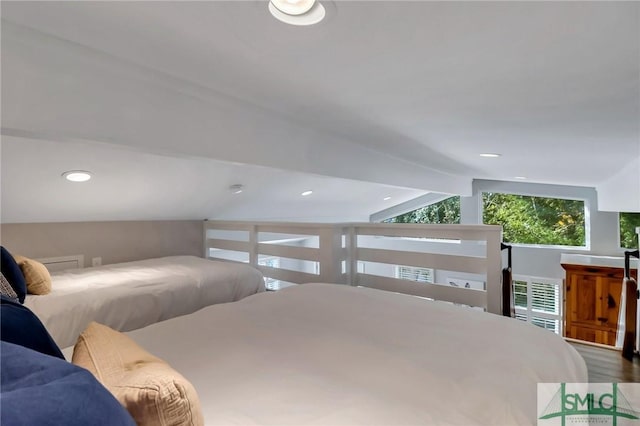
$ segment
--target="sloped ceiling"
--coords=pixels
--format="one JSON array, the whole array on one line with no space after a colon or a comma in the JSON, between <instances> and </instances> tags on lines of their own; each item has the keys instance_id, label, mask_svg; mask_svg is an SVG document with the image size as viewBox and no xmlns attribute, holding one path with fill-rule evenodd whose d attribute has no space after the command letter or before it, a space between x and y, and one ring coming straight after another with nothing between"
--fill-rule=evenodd
<instances>
[{"instance_id":1,"label":"sloped ceiling","mask_svg":"<svg viewBox=\"0 0 640 426\"><path fill-rule=\"evenodd\" d=\"M370 211L379 211L390 204L382 198L389 197L397 204L422 195L423 191L248 165L237 164L206 158L182 157L151 154L112 144L99 144L86 141L63 142L4 136L2 147L2 218L6 222L133 220L200 219L213 218L234 220L304 220L321 222L354 221L366 221ZM93 179L85 183L70 183L61 178L61 171L77 169L79 164L94 173ZM235 195L228 187L240 182L245 186L243 192ZM310 196L302 197L301 193L307 190L315 191ZM34 160L40 167L31 167Z\"/></svg>"},{"instance_id":2,"label":"sloped ceiling","mask_svg":"<svg viewBox=\"0 0 640 426\"><path fill-rule=\"evenodd\" d=\"M368 196L358 200L359 212L344 210L346 215L367 215L398 200L380 203L390 185L398 188L400 198L432 191L469 195L473 178L511 180L520 175L534 182L596 186L640 156L640 4L633 2L326 2L327 20L305 29L282 24L269 16L265 2L2 2L2 221L94 218L99 195L112 207L101 205L101 219L151 218L158 216L193 218L243 215L262 210L266 216L287 217L303 202L295 190L277 206L274 198L247 197L248 205L238 206L221 194L230 182L207 175L198 163L216 159L219 170L235 170L242 177L254 176L267 189L286 181L337 188L346 185ZM188 172L171 174L172 185L194 192L188 200L165 204L161 213L137 206L131 198L115 196L124 186L103 188L69 212L26 214L24 193L38 199L63 170L59 167L19 190L19 183L4 171L29 152L21 152L21 140L27 145L57 143L63 159L71 157L75 143L85 144L99 169L105 146L190 164L204 178L188 180ZM125 173L149 183L143 197L159 200L170 183L132 161ZM313 208L326 216L347 206L337 197ZM22 165L28 170L45 169L52 158L33 157ZM499 159L479 158L480 152L500 152ZM66 192L59 194L62 205L72 202ZM127 162L118 159L106 173ZM77 162L73 168L90 168Z\"/></svg>"}]
</instances>

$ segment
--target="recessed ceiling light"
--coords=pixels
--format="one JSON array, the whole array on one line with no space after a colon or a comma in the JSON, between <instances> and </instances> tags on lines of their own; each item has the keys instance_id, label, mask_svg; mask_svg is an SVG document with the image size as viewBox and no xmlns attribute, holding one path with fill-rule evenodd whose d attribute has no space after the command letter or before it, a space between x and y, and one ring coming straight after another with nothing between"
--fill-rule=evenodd
<instances>
[{"instance_id":1,"label":"recessed ceiling light","mask_svg":"<svg viewBox=\"0 0 640 426\"><path fill-rule=\"evenodd\" d=\"M301 15L306 13L314 6L315 0L271 0L271 2L277 9L286 14L296 16Z\"/></svg>"},{"instance_id":2,"label":"recessed ceiling light","mask_svg":"<svg viewBox=\"0 0 640 426\"><path fill-rule=\"evenodd\" d=\"M515 176L515 179L520 180L525 180L528 178L524 176Z\"/></svg>"},{"instance_id":3,"label":"recessed ceiling light","mask_svg":"<svg viewBox=\"0 0 640 426\"><path fill-rule=\"evenodd\" d=\"M386 196L388 197L384 197L383 200L386 201L391 199L393 197L389 196Z\"/></svg>"},{"instance_id":4,"label":"recessed ceiling light","mask_svg":"<svg viewBox=\"0 0 640 426\"><path fill-rule=\"evenodd\" d=\"M268 7L270 12L276 19L288 24L302 26L315 24L323 20L325 16L325 8L317 0L270 0Z\"/></svg>"},{"instance_id":5,"label":"recessed ceiling light","mask_svg":"<svg viewBox=\"0 0 640 426\"><path fill-rule=\"evenodd\" d=\"M313 192L312 190L308 190L301 193L302 196L307 196L312 194Z\"/></svg>"},{"instance_id":6,"label":"recessed ceiling light","mask_svg":"<svg viewBox=\"0 0 640 426\"><path fill-rule=\"evenodd\" d=\"M479 154L481 157L490 158L496 158L501 156L501 154L495 153L483 153Z\"/></svg>"},{"instance_id":7,"label":"recessed ceiling light","mask_svg":"<svg viewBox=\"0 0 640 426\"><path fill-rule=\"evenodd\" d=\"M241 184L236 184L229 186L229 191L234 194L239 194L243 192L243 185Z\"/></svg>"},{"instance_id":8,"label":"recessed ceiling light","mask_svg":"<svg viewBox=\"0 0 640 426\"><path fill-rule=\"evenodd\" d=\"M70 170L72 171L67 171L62 174L62 177L69 181L74 182L85 182L91 179L92 176L90 172L81 170Z\"/></svg>"}]
</instances>

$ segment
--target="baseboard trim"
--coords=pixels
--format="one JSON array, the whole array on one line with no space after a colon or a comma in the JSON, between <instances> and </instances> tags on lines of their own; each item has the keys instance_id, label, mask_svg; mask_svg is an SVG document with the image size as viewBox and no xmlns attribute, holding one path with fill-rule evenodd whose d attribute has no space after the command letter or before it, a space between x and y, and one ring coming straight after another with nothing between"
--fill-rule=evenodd
<instances>
[{"instance_id":1,"label":"baseboard trim","mask_svg":"<svg viewBox=\"0 0 640 426\"><path fill-rule=\"evenodd\" d=\"M622 348L614 347L615 346L606 345L598 343L586 341L581 340L567 337L564 337L565 341L572 343L582 344L584 345L596 347L604 349L607 349L619 352L621 352Z\"/></svg>"}]
</instances>

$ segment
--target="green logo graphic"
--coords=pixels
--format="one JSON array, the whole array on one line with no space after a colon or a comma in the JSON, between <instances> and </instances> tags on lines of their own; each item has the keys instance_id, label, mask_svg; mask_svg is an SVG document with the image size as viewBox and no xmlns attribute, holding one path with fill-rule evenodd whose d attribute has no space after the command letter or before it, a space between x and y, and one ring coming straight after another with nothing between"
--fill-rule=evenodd
<instances>
[{"instance_id":1,"label":"green logo graphic","mask_svg":"<svg viewBox=\"0 0 640 426\"><path fill-rule=\"evenodd\" d=\"M613 382L611 392L594 392L572 393L567 392L565 383L561 383L560 387L544 410L539 419L543 420L560 417L562 426L565 426L567 417L574 416L581 416L588 419L592 416L602 416L610 417L614 426L616 426L618 418L623 418L633 420L640 420L640 413L634 410L625 396L618 388L618 384Z\"/></svg>"}]
</instances>

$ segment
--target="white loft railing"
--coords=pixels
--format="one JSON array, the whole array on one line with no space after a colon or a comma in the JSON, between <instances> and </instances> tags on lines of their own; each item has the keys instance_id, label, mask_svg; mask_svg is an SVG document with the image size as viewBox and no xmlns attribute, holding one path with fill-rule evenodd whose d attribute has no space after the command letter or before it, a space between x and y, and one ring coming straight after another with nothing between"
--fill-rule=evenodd
<instances>
[{"instance_id":1,"label":"white loft railing","mask_svg":"<svg viewBox=\"0 0 640 426\"><path fill-rule=\"evenodd\" d=\"M292 283L324 282L363 286L480 307L497 314L501 314L501 227L489 225L442 225L363 223L322 224L311 223L204 221L204 257L247 262L261 271L267 278ZM480 278L486 283L483 290L450 286L442 276L433 284L397 278L387 271L400 266L430 269ZM279 259L276 268L270 259Z\"/></svg>"}]
</instances>

